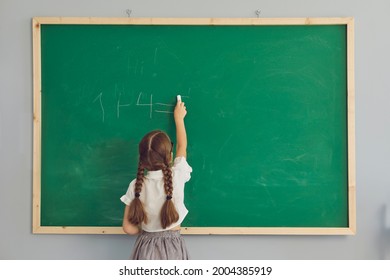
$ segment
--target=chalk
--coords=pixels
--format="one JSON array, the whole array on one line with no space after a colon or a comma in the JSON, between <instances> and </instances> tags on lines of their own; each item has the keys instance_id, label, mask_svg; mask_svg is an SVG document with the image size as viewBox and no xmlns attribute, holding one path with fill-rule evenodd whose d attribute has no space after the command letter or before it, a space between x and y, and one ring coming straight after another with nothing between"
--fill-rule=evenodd
<instances>
[{"instance_id":1,"label":"chalk","mask_svg":"<svg viewBox=\"0 0 390 280\"><path fill-rule=\"evenodd\" d=\"M180 101L181 103L181 95L177 95L177 102L179 102Z\"/></svg>"}]
</instances>

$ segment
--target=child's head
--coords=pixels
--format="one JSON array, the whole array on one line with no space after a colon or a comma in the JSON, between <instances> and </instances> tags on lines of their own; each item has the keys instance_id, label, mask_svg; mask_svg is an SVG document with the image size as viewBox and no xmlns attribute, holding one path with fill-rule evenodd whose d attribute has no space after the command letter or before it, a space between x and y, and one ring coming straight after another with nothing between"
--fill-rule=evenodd
<instances>
[{"instance_id":1,"label":"child's head","mask_svg":"<svg viewBox=\"0 0 390 280\"><path fill-rule=\"evenodd\" d=\"M162 207L160 214L161 224L164 229L170 225L178 221L179 216L175 207L172 201L173 193L172 171L170 167L170 163L172 159L173 144L167 134L161 131L157 130L149 133L144 136L139 145L139 161L137 175L134 192L135 193L135 197L130 205L129 219L132 224L137 225L148 222L147 215L140 198L143 185L144 182L145 170L151 171L162 170L164 177L164 187L166 195L166 199Z\"/></svg>"},{"instance_id":2,"label":"child's head","mask_svg":"<svg viewBox=\"0 0 390 280\"><path fill-rule=\"evenodd\" d=\"M139 160L142 167L146 169L151 171L156 170L162 170L165 166L169 166L172 159L173 144L170 139L168 135L162 131L156 130L152 131L144 136L139 145Z\"/></svg>"}]
</instances>

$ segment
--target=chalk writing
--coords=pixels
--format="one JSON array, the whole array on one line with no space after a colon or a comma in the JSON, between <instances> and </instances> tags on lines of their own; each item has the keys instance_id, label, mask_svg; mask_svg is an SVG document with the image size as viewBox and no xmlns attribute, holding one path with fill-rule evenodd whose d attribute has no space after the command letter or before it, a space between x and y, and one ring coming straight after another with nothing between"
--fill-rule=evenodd
<instances>
[{"instance_id":1,"label":"chalk writing","mask_svg":"<svg viewBox=\"0 0 390 280\"><path fill-rule=\"evenodd\" d=\"M153 110L157 113L160 113L173 114L173 112L172 108L176 106L175 105L162 103L155 103L156 105L168 107L168 108L165 109L167 110ZM169 109L171 109L170 111L166 111Z\"/></svg>"},{"instance_id":2,"label":"chalk writing","mask_svg":"<svg viewBox=\"0 0 390 280\"><path fill-rule=\"evenodd\" d=\"M151 93L150 98L150 103L140 103L140 100L143 93L141 91L138 97L136 105L139 106L149 106L150 108L149 114L150 118L151 119L152 119L153 105L153 96Z\"/></svg>"},{"instance_id":3,"label":"chalk writing","mask_svg":"<svg viewBox=\"0 0 390 280\"><path fill-rule=\"evenodd\" d=\"M132 102L127 100L126 102L122 100L126 98L126 94L123 89L120 92L116 84L115 89L115 103L111 103L110 108L114 107L115 105L116 117L118 120L121 116L121 112L126 109L129 110L134 109L134 107L146 107L148 110L148 115L149 119L153 119L154 113L165 114L173 114L175 104L171 103L155 102L154 100L155 94L146 94L143 92L139 92L137 99ZM101 118L102 122L105 122L107 115L110 111L105 109L106 105L103 101L107 99L110 95L102 92L100 92L93 101L92 103L97 103L101 112ZM188 98L190 97L182 94L181 98ZM105 98L102 98L104 94ZM134 97L134 94L131 95Z\"/></svg>"},{"instance_id":4,"label":"chalk writing","mask_svg":"<svg viewBox=\"0 0 390 280\"><path fill-rule=\"evenodd\" d=\"M154 118L153 117L153 112L158 113L173 114L173 109L175 106L174 104L170 104L158 102L153 103L153 94L150 95L150 99L149 103L140 103L141 96L144 94L141 91L138 97L136 105L139 106L148 106L150 107L149 114L150 119Z\"/></svg>"},{"instance_id":5,"label":"chalk writing","mask_svg":"<svg viewBox=\"0 0 390 280\"><path fill-rule=\"evenodd\" d=\"M120 101L122 93L119 93L119 95L117 105L117 117L119 120L120 114L120 108L123 107L127 107L132 105L130 104L121 104Z\"/></svg>"},{"instance_id":6,"label":"chalk writing","mask_svg":"<svg viewBox=\"0 0 390 280\"><path fill-rule=\"evenodd\" d=\"M102 120L104 123L105 117L105 113L102 101L102 97L103 93L101 92L95 99L93 102L95 102L99 99L100 106L102 111Z\"/></svg>"}]
</instances>

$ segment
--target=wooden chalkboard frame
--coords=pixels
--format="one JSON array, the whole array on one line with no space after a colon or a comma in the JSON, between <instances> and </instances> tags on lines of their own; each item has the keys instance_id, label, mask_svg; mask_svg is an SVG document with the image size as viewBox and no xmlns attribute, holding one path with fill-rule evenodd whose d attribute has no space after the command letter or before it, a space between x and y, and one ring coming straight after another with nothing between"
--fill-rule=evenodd
<instances>
[{"instance_id":1,"label":"wooden chalkboard frame","mask_svg":"<svg viewBox=\"0 0 390 280\"><path fill-rule=\"evenodd\" d=\"M32 233L69 234L124 234L121 227L57 227L41 226L41 134L42 130L41 121L41 25L60 24L112 25L214 25L341 25L345 25L347 29L347 92L348 156L348 227L342 228L292 227L194 227L182 228L182 234L234 234L297 235L354 235L356 231L356 196L355 161L355 97L354 64L354 19L350 17L342 18L218 18L95 18L85 17L81 18L61 17L35 17L32 21L33 45L33 101L34 105L33 126L34 130L33 137L33 218Z\"/></svg>"}]
</instances>

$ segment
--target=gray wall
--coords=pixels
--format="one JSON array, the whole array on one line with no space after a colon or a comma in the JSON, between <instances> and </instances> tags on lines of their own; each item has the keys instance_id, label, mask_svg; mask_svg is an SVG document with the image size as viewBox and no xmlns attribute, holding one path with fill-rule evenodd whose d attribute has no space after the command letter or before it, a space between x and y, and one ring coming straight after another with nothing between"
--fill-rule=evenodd
<instances>
[{"instance_id":1,"label":"gray wall","mask_svg":"<svg viewBox=\"0 0 390 280\"><path fill-rule=\"evenodd\" d=\"M356 129L357 151L357 221L358 231L356 236L184 236L193 259L390 259L390 226L385 221L390 221L390 131L389 127L390 113L389 51L390 46L388 13L390 9L390 2L386 0L356 1L352 0L244 0L237 1L215 0L65 0L0 0L0 192L0 259L128 259L135 237L108 235L35 235L31 234L32 182L32 55L31 18L35 16L74 16L119 17L126 16L126 9L133 9L132 17L254 17L257 9L262 9L261 17L338 17L355 16L356 40Z\"/></svg>"}]
</instances>

